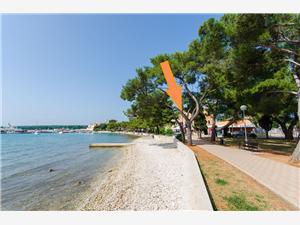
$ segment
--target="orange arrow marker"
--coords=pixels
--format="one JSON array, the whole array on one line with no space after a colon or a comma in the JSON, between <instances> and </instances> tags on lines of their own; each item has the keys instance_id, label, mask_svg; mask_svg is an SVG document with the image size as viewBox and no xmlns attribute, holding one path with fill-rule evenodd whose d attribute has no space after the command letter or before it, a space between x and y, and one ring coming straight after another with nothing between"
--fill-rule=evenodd
<instances>
[{"instance_id":1,"label":"orange arrow marker","mask_svg":"<svg viewBox=\"0 0 300 225\"><path fill-rule=\"evenodd\" d=\"M168 89L166 90L167 94L168 94L179 109L181 112L182 110L182 88L181 86L176 84L176 81L173 74L168 61L163 61L165 62L160 63L161 67L168 85Z\"/></svg>"}]
</instances>

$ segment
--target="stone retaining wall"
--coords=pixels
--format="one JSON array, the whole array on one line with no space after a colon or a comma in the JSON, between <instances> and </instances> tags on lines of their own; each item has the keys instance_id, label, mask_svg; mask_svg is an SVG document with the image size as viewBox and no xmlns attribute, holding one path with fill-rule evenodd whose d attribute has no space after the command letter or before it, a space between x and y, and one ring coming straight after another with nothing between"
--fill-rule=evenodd
<instances>
[{"instance_id":1,"label":"stone retaining wall","mask_svg":"<svg viewBox=\"0 0 300 225\"><path fill-rule=\"evenodd\" d=\"M213 210L213 208L206 188L202 175L195 156L191 149L190 149L185 145L181 142L176 139L173 140L177 143L177 149L182 152L184 153L184 167L186 171L187 172L183 174L188 174L190 175L185 177L186 181L185 184L191 184L185 188L186 193L191 193L186 196L188 196L186 200L191 205L193 210Z\"/></svg>"}]
</instances>

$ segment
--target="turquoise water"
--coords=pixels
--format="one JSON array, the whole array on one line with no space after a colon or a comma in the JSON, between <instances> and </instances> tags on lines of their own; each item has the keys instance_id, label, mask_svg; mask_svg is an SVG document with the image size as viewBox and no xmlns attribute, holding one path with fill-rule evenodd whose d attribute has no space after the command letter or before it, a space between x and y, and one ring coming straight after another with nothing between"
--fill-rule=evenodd
<instances>
[{"instance_id":1,"label":"turquoise water","mask_svg":"<svg viewBox=\"0 0 300 225\"><path fill-rule=\"evenodd\" d=\"M96 134L71 133L67 134L2 134L1 165L1 204L2 210L74 210L89 196L105 172L109 167L118 157L121 152L117 150L111 149L92 150L87 146L91 143L102 142L130 142L133 138L125 135L109 134ZM50 169L55 170L50 173Z\"/></svg>"}]
</instances>

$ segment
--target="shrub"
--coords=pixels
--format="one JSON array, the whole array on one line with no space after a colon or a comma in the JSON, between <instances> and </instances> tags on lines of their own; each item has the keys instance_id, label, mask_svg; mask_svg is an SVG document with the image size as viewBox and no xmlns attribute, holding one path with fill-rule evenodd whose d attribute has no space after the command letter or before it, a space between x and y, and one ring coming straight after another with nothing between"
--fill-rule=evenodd
<instances>
[{"instance_id":1,"label":"shrub","mask_svg":"<svg viewBox=\"0 0 300 225\"><path fill-rule=\"evenodd\" d=\"M162 133L163 135L172 136L174 133L172 129L168 128L164 129Z\"/></svg>"},{"instance_id":2,"label":"shrub","mask_svg":"<svg viewBox=\"0 0 300 225\"><path fill-rule=\"evenodd\" d=\"M177 139L182 142L183 142L182 137L182 135L180 134L178 134L174 137Z\"/></svg>"}]
</instances>

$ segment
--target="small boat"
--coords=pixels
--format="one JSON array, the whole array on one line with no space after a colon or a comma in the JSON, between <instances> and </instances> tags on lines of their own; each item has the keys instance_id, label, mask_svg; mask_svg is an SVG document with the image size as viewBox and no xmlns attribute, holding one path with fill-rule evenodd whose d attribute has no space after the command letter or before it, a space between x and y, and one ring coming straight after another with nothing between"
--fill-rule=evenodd
<instances>
[{"instance_id":1,"label":"small boat","mask_svg":"<svg viewBox=\"0 0 300 225\"><path fill-rule=\"evenodd\" d=\"M60 131L57 133L62 134L63 134L63 131Z\"/></svg>"},{"instance_id":2,"label":"small boat","mask_svg":"<svg viewBox=\"0 0 300 225\"><path fill-rule=\"evenodd\" d=\"M3 133L9 133L7 134L16 133L24 133L25 131L23 129L17 128L13 126L9 123L8 122L8 127L2 127L1 125L0 130L0 132Z\"/></svg>"},{"instance_id":3,"label":"small boat","mask_svg":"<svg viewBox=\"0 0 300 225\"><path fill-rule=\"evenodd\" d=\"M35 131L34 134L37 135L40 133L37 131Z\"/></svg>"}]
</instances>

